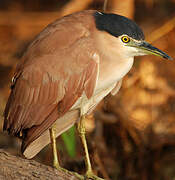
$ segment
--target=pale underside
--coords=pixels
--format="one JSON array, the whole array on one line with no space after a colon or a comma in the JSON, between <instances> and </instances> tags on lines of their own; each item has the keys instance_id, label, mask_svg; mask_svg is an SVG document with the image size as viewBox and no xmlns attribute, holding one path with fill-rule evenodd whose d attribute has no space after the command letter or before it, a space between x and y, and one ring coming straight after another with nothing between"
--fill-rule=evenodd
<instances>
[{"instance_id":1,"label":"pale underside","mask_svg":"<svg viewBox=\"0 0 175 180\"><path fill-rule=\"evenodd\" d=\"M92 15L93 11L86 11L86 13L78 13L61 19L48 26L33 42L28 48L16 70L13 83L13 87L4 114L5 118L4 125L4 129L17 136L24 135L23 139L22 150L25 157L30 158L34 156L45 146L50 142L49 133L49 129L54 123L57 137L77 122L80 116L91 112L102 99L109 93L116 94L120 88L122 77L131 69L133 62L133 58L127 60L123 59L117 60L118 51L114 48L106 49L107 43L105 39L101 43L100 40L104 35L102 32L100 39L96 32L95 26Z\"/></svg>"}]
</instances>

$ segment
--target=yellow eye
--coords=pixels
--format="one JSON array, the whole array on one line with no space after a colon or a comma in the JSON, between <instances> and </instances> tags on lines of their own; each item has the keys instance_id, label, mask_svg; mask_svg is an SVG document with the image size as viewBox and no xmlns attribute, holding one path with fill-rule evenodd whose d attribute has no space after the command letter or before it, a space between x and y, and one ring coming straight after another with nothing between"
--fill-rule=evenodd
<instances>
[{"instance_id":1,"label":"yellow eye","mask_svg":"<svg viewBox=\"0 0 175 180\"><path fill-rule=\"evenodd\" d=\"M124 36L121 38L122 42L127 43L131 40L130 39L128 36Z\"/></svg>"}]
</instances>

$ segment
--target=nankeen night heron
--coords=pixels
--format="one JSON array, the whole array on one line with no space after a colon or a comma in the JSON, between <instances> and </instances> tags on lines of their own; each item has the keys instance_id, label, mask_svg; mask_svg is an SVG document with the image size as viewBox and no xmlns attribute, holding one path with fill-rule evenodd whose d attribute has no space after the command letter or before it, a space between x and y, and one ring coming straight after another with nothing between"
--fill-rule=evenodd
<instances>
[{"instance_id":1,"label":"nankeen night heron","mask_svg":"<svg viewBox=\"0 0 175 180\"><path fill-rule=\"evenodd\" d=\"M122 79L126 75L133 65L134 56L140 56L150 54L162 57L167 59L171 59L168 55L144 41L144 35L142 31L134 21L120 15L104 13L93 10L88 10L69 15L57 20L46 27L34 40L28 47L16 69L12 82L10 95L4 113L5 120L3 129L8 131L11 134L22 138L22 153L27 158L32 158L45 146L51 141L54 157L54 166L60 168L57 158L56 143L55 139L62 133L77 123L77 128L83 144L85 152L85 162L87 170L86 174L86 178L101 179L93 174L90 162L85 136L85 129L84 124L85 116L92 111L101 100L109 93L116 94L120 88Z\"/></svg>"}]
</instances>

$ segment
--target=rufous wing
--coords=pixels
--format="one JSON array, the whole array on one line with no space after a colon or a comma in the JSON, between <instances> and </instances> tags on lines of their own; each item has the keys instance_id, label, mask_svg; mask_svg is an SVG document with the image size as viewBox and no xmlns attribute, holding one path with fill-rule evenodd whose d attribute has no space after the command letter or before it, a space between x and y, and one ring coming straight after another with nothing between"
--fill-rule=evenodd
<instances>
[{"instance_id":1,"label":"rufous wing","mask_svg":"<svg viewBox=\"0 0 175 180\"><path fill-rule=\"evenodd\" d=\"M41 136L52 126L54 122L60 118L62 118L62 127L57 134L59 134L68 128L73 121L75 122L75 118L73 118L72 122L67 123L69 119L63 118L66 113L68 113L72 106L82 94L84 92L89 99L92 96L97 82L99 64L93 57L94 53L96 53L93 47L90 35L89 30L73 17L69 16L64 18L60 21L59 20L48 26L33 42L25 53L20 63L17 68L13 82L11 91L4 113L4 125L3 129L8 131L11 134L19 137L23 139L22 148L22 152L33 142ZM29 158L33 157L41 149L37 149L35 153L30 152ZM70 29L69 20L72 24Z\"/></svg>"},{"instance_id":2,"label":"rufous wing","mask_svg":"<svg viewBox=\"0 0 175 180\"><path fill-rule=\"evenodd\" d=\"M93 69L97 67L96 61L90 60L88 66L79 73L73 74L65 80L60 78L52 77L51 74L53 73L38 71L34 68L30 67L23 71L16 81L11 91L4 115L5 116L4 125L4 130L6 130L11 134L18 136L22 136L23 140L22 151L24 151L27 146L41 135L45 131L52 126L53 123L60 117L64 116L65 113L69 111L72 106L82 94L84 90L89 99L92 95L92 91L95 87L96 80L97 76L97 70ZM92 88L85 89L87 88L92 86Z\"/></svg>"}]
</instances>

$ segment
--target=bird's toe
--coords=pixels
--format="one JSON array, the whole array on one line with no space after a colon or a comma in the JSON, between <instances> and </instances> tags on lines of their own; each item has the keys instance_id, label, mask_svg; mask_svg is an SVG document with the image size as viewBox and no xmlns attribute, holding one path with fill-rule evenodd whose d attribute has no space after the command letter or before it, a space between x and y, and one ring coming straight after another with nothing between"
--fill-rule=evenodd
<instances>
[{"instance_id":1,"label":"bird's toe","mask_svg":"<svg viewBox=\"0 0 175 180\"><path fill-rule=\"evenodd\" d=\"M97 176L92 172L90 171L91 172L87 172L85 176L85 180L104 180L104 179Z\"/></svg>"}]
</instances>

